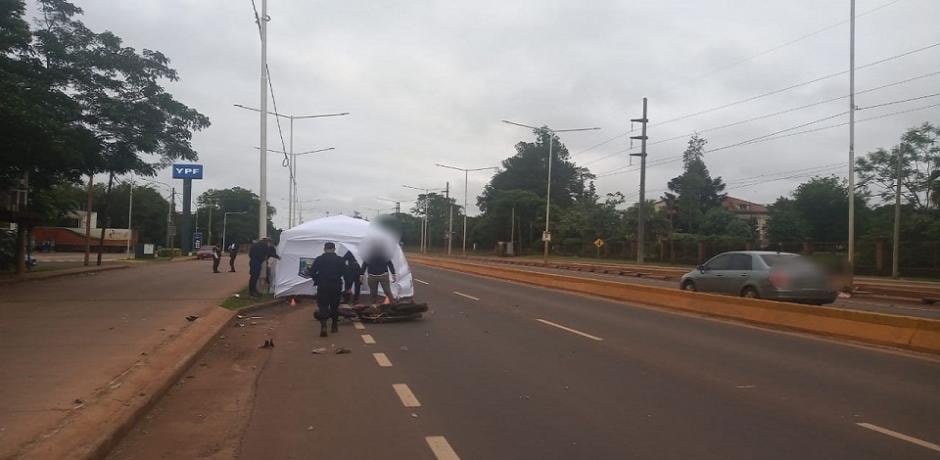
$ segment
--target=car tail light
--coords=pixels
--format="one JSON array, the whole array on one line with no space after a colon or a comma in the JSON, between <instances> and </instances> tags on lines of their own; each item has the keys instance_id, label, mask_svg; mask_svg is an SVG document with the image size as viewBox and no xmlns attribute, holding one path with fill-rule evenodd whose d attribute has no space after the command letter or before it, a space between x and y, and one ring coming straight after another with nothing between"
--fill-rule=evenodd
<instances>
[{"instance_id":1,"label":"car tail light","mask_svg":"<svg viewBox=\"0 0 940 460\"><path fill-rule=\"evenodd\" d=\"M789 277L786 273L781 270L773 270L769 275L768 279L773 286L777 288L782 288L787 286L790 281Z\"/></svg>"}]
</instances>

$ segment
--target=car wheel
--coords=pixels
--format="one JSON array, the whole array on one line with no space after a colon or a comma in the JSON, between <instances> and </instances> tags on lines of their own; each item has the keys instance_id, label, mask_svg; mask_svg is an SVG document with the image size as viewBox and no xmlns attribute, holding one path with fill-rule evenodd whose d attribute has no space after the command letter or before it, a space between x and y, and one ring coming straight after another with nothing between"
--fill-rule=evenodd
<instances>
[{"instance_id":1,"label":"car wheel","mask_svg":"<svg viewBox=\"0 0 940 460\"><path fill-rule=\"evenodd\" d=\"M759 299L761 297L760 296L758 292L755 288L751 287L746 287L742 290L741 295L742 297L749 298Z\"/></svg>"},{"instance_id":2,"label":"car wheel","mask_svg":"<svg viewBox=\"0 0 940 460\"><path fill-rule=\"evenodd\" d=\"M689 280L690 281L685 281L682 285L682 290L696 292L697 290L695 285L693 281Z\"/></svg>"}]
</instances>

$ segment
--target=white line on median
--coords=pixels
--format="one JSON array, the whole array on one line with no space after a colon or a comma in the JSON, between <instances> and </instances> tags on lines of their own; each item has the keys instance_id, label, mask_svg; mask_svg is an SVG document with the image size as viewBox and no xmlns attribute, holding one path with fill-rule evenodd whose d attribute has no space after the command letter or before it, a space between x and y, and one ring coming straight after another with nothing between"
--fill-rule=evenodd
<instances>
[{"instance_id":1,"label":"white line on median","mask_svg":"<svg viewBox=\"0 0 940 460\"><path fill-rule=\"evenodd\" d=\"M365 328L363 324L359 321L355 321L354 323L353 321L354 328L358 330L365 330Z\"/></svg>"},{"instance_id":2,"label":"white line on median","mask_svg":"<svg viewBox=\"0 0 940 460\"><path fill-rule=\"evenodd\" d=\"M441 436L427 436L425 439L430 448L438 460L459 460L459 458L454 450L449 444L445 437Z\"/></svg>"},{"instance_id":3,"label":"white line on median","mask_svg":"<svg viewBox=\"0 0 940 460\"><path fill-rule=\"evenodd\" d=\"M883 434L889 436L935 451L940 452L940 445L939 445L903 434L892 430L868 423L857 423L857 425Z\"/></svg>"},{"instance_id":4,"label":"white line on median","mask_svg":"<svg viewBox=\"0 0 940 460\"><path fill-rule=\"evenodd\" d=\"M421 405L413 393L410 389L407 384L393 384L393 388L400 399L403 405L410 408L420 407Z\"/></svg>"},{"instance_id":5,"label":"white line on median","mask_svg":"<svg viewBox=\"0 0 940 460\"><path fill-rule=\"evenodd\" d=\"M544 324L546 324L566 331L572 333L591 339L597 341L603 341L604 339L599 337L576 330L553 322L542 319L537 318L536 320Z\"/></svg>"},{"instance_id":6,"label":"white line on median","mask_svg":"<svg viewBox=\"0 0 940 460\"><path fill-rule=\"evenodd\" d=\"M471 300L477 301L481 300L479 298L466 294L457 291L453 291L453 293L457 295Z\"/></svg>"},{"instance_id":7,"label":"white line on median","mask_svg":"<svg viewBox=\"0 0 940 460\"><path fill-rule=\"evenodd\" d=\"M368 334L364 334L360 336L364 343L369 344L375 344L376 342L374 338L370 335Z\"/></svg>"},{"instance_id":8,"label":"white line on median","mask_svg":"<svg viewBox=\"0 0 940 460\"><path fill-rule=\"evenodd\" d=\"M430 283L427 282L416 278L414 278L414 281L425 285L429 285Z\"/></svg>"},{"instance_id":9,"label":"white line on median","mask_svg":"<svg viewBox=\"0 0 940 460\"><path fill-rule=\"evenodd\" d=\"M385 353L373 353L373 356L377 363L381 367L392 367L392 364L389 359Z\"/></svg>"}]
</instances>

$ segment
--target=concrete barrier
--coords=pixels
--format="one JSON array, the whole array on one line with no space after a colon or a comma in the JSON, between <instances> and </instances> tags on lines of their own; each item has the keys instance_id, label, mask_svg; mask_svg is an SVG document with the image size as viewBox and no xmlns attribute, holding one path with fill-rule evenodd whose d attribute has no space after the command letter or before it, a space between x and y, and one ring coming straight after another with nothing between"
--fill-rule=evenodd
<instances>
[{"instance_id":1,"label":"concrete barrier","mask_svg":"<svg viewBox=\"0 0 940 460\"><path fill-rule=\"evenodd\" d=\"M591 295L622 301L627 301L719 317L849 339L870 343L932 353L940 353L940 321L934 320L834 308L810 306L798 304L684 291L665 288L551 274L438 258L412 256L408 259L414 263L509 281Z\"/></svg>"}]
</instances>

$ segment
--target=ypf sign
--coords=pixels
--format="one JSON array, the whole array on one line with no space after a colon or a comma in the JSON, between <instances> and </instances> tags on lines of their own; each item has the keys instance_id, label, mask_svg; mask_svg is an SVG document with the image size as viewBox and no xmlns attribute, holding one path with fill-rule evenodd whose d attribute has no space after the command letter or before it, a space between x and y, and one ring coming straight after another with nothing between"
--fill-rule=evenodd
<instances>
[{"instance_id":1,"label":"ypf sign","mask_svg":"<svg viewBox=\"0 0 940 460\"><path fill-rule=\"evenodd\" d=\"M173 179L203 179L203 166L195 164L173 164Z\"/></svg>"}]
</instances>

